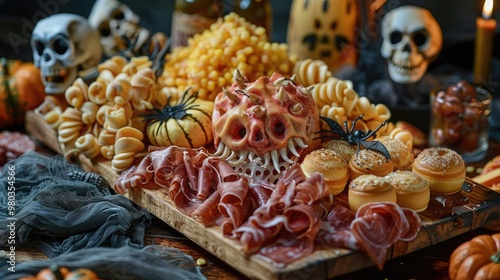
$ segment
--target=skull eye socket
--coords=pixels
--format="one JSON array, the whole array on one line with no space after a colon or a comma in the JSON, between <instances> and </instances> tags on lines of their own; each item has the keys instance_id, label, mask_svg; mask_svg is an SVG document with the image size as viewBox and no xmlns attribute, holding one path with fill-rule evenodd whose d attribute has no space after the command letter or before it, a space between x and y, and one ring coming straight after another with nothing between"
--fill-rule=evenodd
<instances>
[{"instance_id":1,"label":"skull eye socket","mask_svg":"<svg viewBox=\"0 0 500 280\"><path fill-rule=\"evenodd\" d=\"M54 51L59 54L63 54L66 53L69 47L66 40L64 40L60 38L59 38L54 41L53 46Z\"/></svg>"},{"instance_id":2,"label":"skull eye socket","mask_svg":"<svg viewBox=\"0 0 500 280\"><path fill-rule=\"evenodd\" d=\"M400 42L402 40L402 36L403 37L401 32L399 31L393 31L390 35L390 41L392 44L396 44Z\"/></svg>"},{"instance_id":3,"label":"skull eye socket","mask_svg":"<svg viewBox=\"0 0 500 280\"><path fill-rule=\"evenodd\" d=\"M420 47L426 44L428 37L426 33L427 32L421 31L414 34L413 35L413 40L415 44L419 47Z\"/></svg>"},{"instance_id":4,"label":"skull eye socket","mask_svg":"<svg viewBox=\"0 0 500 280\"><path fill-rule=\"evenodd\" d=\"M118 9L116 9L113 13L112 18L116 20L121 20L125 19L125 15L123 11L124 10Z\"/></svg>"},{"instance_id":5,"label":"skull eye socket","mask_svg":"<svg viewBox=\"0 0 500 280\"><path fill-rule=\"evenodd\" d=\"M234 128L232 136L233 136L233 139L238 140L239 140L243 139L246 135L246 128L244 126L240 125L236 125Z\"/></svg>"},{"instance_id":6,"label":"skull eye socket","mask_svg":"<svg viewBox=\"0 0 500 280\"><path fill-rule=\"evenodd\" d=\"M110 35L111 33L109 25L105 25L107 26L100 26L99 29L100 34L104 37L106 37Z\"/></svg>"},{"instance_id":7,"label":"skull eye socket","mask_svg":"<svg viewBox=\"0 0 500 280\"><path fill-rule=\"evenodd\" d=\"M39 40L35 40L35 43L34 41L36 52L39 54L37 55L42 55L43 53L44 48L45 48L44 44L40 41Z\"/></svg>"}]
</instances>

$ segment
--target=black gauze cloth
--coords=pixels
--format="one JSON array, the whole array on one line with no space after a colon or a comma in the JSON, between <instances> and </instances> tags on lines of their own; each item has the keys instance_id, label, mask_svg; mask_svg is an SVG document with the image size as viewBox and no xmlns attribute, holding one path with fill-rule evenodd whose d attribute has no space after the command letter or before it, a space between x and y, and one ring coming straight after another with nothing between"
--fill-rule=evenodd
<instances>
[{"instance_id":1,"label":"black gauze cloth","mask_svg":"<svg viewBox=\"0 0 500 280\"><path fill-rule=\"evenodd\" d=\"M126 198L120 195L111 195L109 191L109 185L100 175L83 171L79 166L69 163L61 156L48 157L35 152L29 152L5 165L0 175L0 245L20 247L33 246L51 258L81 249L103 246L118 247L126 246L140 248L144 247L144 235L146 227L151 223L151 216L147 211L134 205ZM15 177L15 203L14 210L8 208L10 198L12 202L11 181L8 176ZM13 235L14 230L15 244L9 243L9 236ZM14 222L16 227L7 227ZM14 169L16 174L11 175Z\"/></svg>"},{"instance_id":2,"label":"black gauze cloth","mask_svg":"<svg viewBox=\"0 0 500 280\"><path fill-rule=\"evenodd\" d=\"M71 270L82 268L86 268L95 272L101 279L118 280L130 279L139 280L159 280L163 279L174 280L189 280L206 279L201 272L200 267L196 265L192 257L184 253L177 249L156 245L152 245L139 249L127 247L117 248L97 248L83 249L79 251L62 255L56 258L49 260L39 260L16 264L15 272L9 271L5 261L0 266L0 279L12 280L31 275L35 275L42 269L47 268L54 264L60 267L65 267Z\"/></svg>"}]
</instances>

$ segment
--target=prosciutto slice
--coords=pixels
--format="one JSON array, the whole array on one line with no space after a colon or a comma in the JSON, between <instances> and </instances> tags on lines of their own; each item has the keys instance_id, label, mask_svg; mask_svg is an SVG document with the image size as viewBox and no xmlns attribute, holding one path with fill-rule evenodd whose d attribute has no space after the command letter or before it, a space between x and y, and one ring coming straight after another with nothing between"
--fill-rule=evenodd
<instances>
[{"instance_id":1,"label":"prosciutto slice","mask_svg":"<svg viewBox=\"0 0 500 280\"><path fill-rule=\"evenodd\" d=\"M323 180L323 176L319 174L311 176L306 179L302 172L295 166L290 169L291 174L286 173L277 182L273 191L265 203L255 210L252 216L242 226L235 230L236 235L240 237L244 253L257 253L259 257L263 258L277 265L283 266L312 253L315 247L315 240L321 226L321 219L326 216L331 205L332 199L328 189Z\"/></svg>"},{"instance_id":2,"label":"prosciutto slice","mask_svg":"<svg viewBox=\"0 0 500 280\"><path fill-rule=\"evenodd\" d=\"M340 248L344 248L354 250L360 250L362 247L350 229L351 224L355 217L355 213L346 207L340 206L334 206L323 221L319 232L316 238L317 242L322 245Z\"/></svg>"},{"instance_id":3,"label":"prosciutto slice","mask_svg":"<svg viewBox=\"0 0 500 280\"><path fill-rule=\"evenodd\" d=\"M352 222L350 227L352 232L364 250L380 270L382 269L386 259L387 251L394 243L402 238L405 240L410 240L410 237L415 237L421 227L420 220L412 209L403 209L394 203L388 202L374 202L362 205L356 213L356 217ZM412 226L409 222L409 217L414 222L418 222Z\"/></svg>"},{"instance_id":4,"label":"prosciutto slice","mask_svg":"<svg viewBox=\"0 0 500 280\"><path fill-rule=\"evenodd\" d=\"M222 216L218 209L218 205L220 200L220 196L219 192L213 192L213 194L194 210L192 212L191 216L197 221L201 223L206 227L217 225L222 223L220 220Z\"/></svg>"},{"instance_id":5,"label":"prosciutto slice","mask_svg":"<svg viewBox=\"0 0 500 280\"><path fill-rule=\"evenodd\" d=\"M258 208L265 204L266 204L270 197L271 192L272 194L272 189L266 188L262 186L255 186L249 189L249 195L252 202L252 204L254 208Z\"/></svg>"}]
</instances>

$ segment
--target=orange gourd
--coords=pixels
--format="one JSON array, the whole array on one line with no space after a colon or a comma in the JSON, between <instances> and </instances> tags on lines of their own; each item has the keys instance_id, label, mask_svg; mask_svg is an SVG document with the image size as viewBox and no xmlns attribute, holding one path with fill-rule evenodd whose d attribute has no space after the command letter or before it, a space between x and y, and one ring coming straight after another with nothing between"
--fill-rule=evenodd
<instances>
[{"instance_id":1,"label":"orange gourd","mask_svg":"<svg viewBox=\"0 0 500 280\"><path fill-rule=\"evenodd\" d=\"M450 257L449 268L449 276L450 280L491 280L500 278L500 233L490 235L486 234L477 236L456 248Z\"/></svg>"},{"instance_id":2,"label":"orange gourd","mask_svg":"<svg viewBox=\"0 0 500 280\"><path fill-rule=\"evenodd\" d=\"M45 92L39 69L35 67L32 62L8 61L5 59L1 59L0 78L0 128L4 128L23 124L25 112L37 108L44 100L45 96Z\"/></svg>"}]
</instances>

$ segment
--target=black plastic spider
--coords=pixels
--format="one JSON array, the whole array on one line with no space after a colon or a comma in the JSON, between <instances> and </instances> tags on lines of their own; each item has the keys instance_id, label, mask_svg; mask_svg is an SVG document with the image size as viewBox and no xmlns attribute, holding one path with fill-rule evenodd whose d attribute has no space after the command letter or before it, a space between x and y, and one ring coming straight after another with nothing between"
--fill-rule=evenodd
<instances>
[{"instance_id":1,"label":"black plastic spider","mask_svg":"<svg viewBox=\"0 0 500 280\"><path fill-rule=\"evenodd\" d=\"M387 124L388 120L386 120L379 125L374 131L369 130L365 132L366 131L360 130L354 130L355 125L358 120L362 119L364 115L363 114L358 117L352 121L351 128L349 131L346 120L344 123L344 129L342 129L341 125L336 121L326 117L319 117L322 119L328 124L330 130L321 130L317 132L323 134L318 138L323 138L338 139L347 141L349 144L357 146L357 150L356 155L358 155L361 146L367 149L375 151L380 153L384 155L387 159L391 159L389 152L386 148L381 142L377 141L367 141L367 139L371 137L375 137L379 129Z\"/></svg>"}]
</instances>

